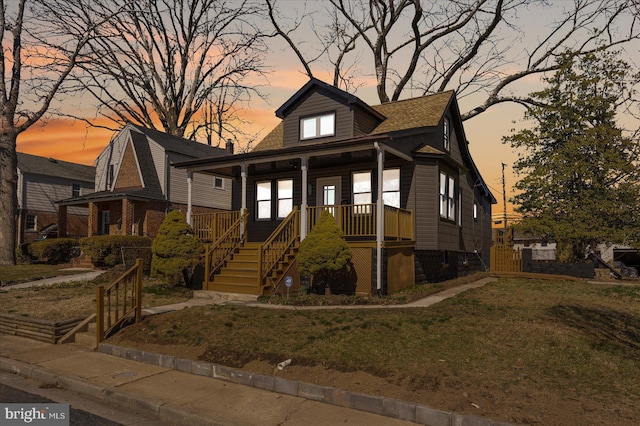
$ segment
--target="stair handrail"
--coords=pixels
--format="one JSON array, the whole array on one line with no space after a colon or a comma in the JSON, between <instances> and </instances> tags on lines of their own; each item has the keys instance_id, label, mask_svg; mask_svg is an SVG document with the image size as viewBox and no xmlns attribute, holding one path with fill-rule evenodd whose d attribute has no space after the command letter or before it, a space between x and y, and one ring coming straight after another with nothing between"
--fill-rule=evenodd
<instances>
[{"instance_id":1,"label":"stair handrail","mask_svg":"<svg viewBox=\"0 0 640 426\"><path fill-rule=\"evenodd\" d=\"M259 256L258 263L259 268L258 281L258 286L262 287L266 279L278 262L282 261L284 257L298 240L300 235L299 216L299 209L295 205L293 209L289 214L272 233L268 239L262 244L258 252Z\"/></svg>"},{"instance_id":2,"label":"stair handrail","mask_svg":"<svg viewBox=\"0 0 640 426\"><path fill-rule=\"evenodd\" d=\"M143 259L136 259L136 263L106 288L102 285L97 286L96 291L96 339L98 344L108 337L112 332L129 318L133 316L136 323L140 322L142 315L142 293ZM105 298L106 300L106 312L105 309ZM120 298L122 293L122 301Z\"/></svg>"},{"instance_id":3,"label":"stair handrail","mask_svg":"<svg viewBox=\"0 0 640 426\"><path fill-rule=\"evenodd\" d=\"M248 212L245 210L223 235L218 238L214 243L207 247L205 254L205 276L207 282L211 281L214 274L226 261L230 259L234 252L246 242L246 232L244 232Z\"/></svg>"}]
</instances>

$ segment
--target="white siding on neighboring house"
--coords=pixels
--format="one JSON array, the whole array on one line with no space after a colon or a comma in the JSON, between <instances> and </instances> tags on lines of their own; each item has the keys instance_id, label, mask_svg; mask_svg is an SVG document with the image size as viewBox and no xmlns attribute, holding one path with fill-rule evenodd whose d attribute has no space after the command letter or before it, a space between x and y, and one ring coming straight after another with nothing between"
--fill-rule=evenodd
<instances>
[{"instance_id":1,"label":"white siding on neighboring house","mask_svg":"<svg viewBox=\"0 0 640 426\"><path fill-rule=\"evenodd\" d=\"M165 152L164 148L155 142L149 139L149 146L158 177L159 182L162 189L163 194L166 194L165 169L166 168L165 161ZM186 182L186 176L185 179Z\"/></svg>"},{"instance_id":2,"label":"white siding on neighboring house","mask_svg":"<svg viewBox=\"0 0 640 426\"><path fill-rule=\"evenodd\" d=\"M228 210L231 210L231 180L224 178L224 189L220 189L214 188L214 176L199 173L193 174L192 193L192 205L197 206ZM187 204L188 196L187 171L184 169L177 169L171 166L170 193L170 201L176 203ZM172 153L170 155L170 162L173 163L190 159L191 158Z\"/></svg>"},{"instance_id":3,"label":"white siding on neighboring house","mask_svg":"<svg viewBox=\"0 0 640 426\"><path fill-rule=\"evenodd\" d=\"M108 190L107 185L107 181L109 165L114 165L114 177L117 172L118 165L121 161L128 138L128 132L121 132L103 151L99 156L96 161L95 192Z\"/></svg>"}]
</instances>

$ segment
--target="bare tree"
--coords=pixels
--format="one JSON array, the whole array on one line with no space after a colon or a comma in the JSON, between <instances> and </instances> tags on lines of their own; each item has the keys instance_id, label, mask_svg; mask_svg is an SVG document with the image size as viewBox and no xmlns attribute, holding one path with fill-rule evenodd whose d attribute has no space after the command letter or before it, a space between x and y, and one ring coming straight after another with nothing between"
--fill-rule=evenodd
<instances>
[{"instance_id":1,"label":"bare tree","mask_svg":"<svg viewBox=\"0 0 640 426\"><path fill-rule=\"evenodd\" d=\"M329 0L330 6L323 13L328 24L322 29L317 24L317 17L310 23L319 39L328 41L313 51L313 56L308 58L299 47L301 42L295 38L297 29L305 26L301 20L295 20L293 26L285 27L286 18L292 11L279 11L275 0L265 0L270 11L270 18L276 33L293 49L309 76L313 76L312 65L318 62L317 53L321 52L334 73L334 83L347 87L350 82L349 77L358 67L365 66L376 79L379 102L398 100L408 88L423 94L456 88L459 97L481 93L482 98L473 109L463 114L466 120L494 105L505 102L532 103L527 96L518 96L513 87L525 77L559 69L555 58L568 51L575 55L582 55L603 48L619 47L640 39L640 15L637 0L577 0L553 4L545 1L507 0L460 0L425 2L418 0ZM554 20L539 34L533 37L526 28L529 8L546 8Z\"/></svg>"},{"instance_id":2,"label":"bare tree","mask_svg":"<svg viewBox=\"0 0 640 426\"><path fill-rule=\"evenodd\" d=\"M69 1L47 0L22 0L8 4L0 0L0 265L15 264L16 219L17 207L17 168L16 141L18 136L41 119L50 109L55 97L66 91L65 82L81 57L84 48L91 37L96 24L91 19L83 23L87 26L71 21L65 22L70 13ZM64 36L63 32L70 24L74 29L75 37Z\"/></svg>"},{"instance_id":3,"label":"bare tree","mask_svg":"<svg viewBox=\"0 0 640 426\"><path fill-rule=\"evenodd\" d=\"M144 0L133 2L126 0L95 0L92 7L92 13L101 16L112 16L101 28L99 34L89 41L91 60L80 64L81 73L76 74L77 83L98 102L98 115L109 118L117 127L130 122L161 130L173 135L194 139L203 135L202 131L210 127L206 120L219 124L217 134L221 137L229 129L220 123L235 120L235 103L246 102L253 96L260 96L255 77L262 76L265 70L263 60L266 49L258 23L261 6L250 1L216 0ZM85 20L90 17L85 11L77 10L78 19ZM114 15L114 9L126 7L126 13ZM85 117L75 117L90 122ZM219 100L224 105L215 105Z\"/></svg>"}]
</instances>

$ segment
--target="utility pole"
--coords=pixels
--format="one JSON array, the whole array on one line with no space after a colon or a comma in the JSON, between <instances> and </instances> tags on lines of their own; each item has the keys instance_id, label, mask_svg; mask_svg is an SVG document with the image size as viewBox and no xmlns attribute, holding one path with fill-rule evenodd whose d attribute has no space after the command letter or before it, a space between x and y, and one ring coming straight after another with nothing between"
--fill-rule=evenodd
<instances>
[{"instance_id":1,"label":"utility pole","mask_svg":"<svg viewBox=\"0 0 640 426\"><path fill-rule=\"evenodd\" d=\"M506 194L506 188L505 177L505 173L504 173L506 165L505 163L501 163L502 165L502 188L503 194L504 214L504 227L506 231L507 225L507 215Z\"/></svg>"}]
</instances>

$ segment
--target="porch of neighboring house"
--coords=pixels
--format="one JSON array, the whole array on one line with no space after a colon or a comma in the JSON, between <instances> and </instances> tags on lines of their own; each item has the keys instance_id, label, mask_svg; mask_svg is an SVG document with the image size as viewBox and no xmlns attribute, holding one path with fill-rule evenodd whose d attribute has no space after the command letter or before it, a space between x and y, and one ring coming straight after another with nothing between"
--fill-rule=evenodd
<instances>
[{"instance_id":1,"label":"porch of neighboring house","mask_svg":"<svg viewBox=\"0 0 640 426\"><path fill-rule=\"evenodd\" d=\"M414 267L413 252L415 244L414 238L413 211L373 203L369 204L353 204L310 206L304 209L294 206L291 212L263 242L250 240L247 211L190 214L190 220L196 234L206 245L204 290L261 295L287 292L286 277L290 277L289 290L294 292L311 284L303 282L297 268L296 257L302 239L311 232L323 210L328 209L340 227L353 255L350 275L343 287L346 293L374 294L382 291L381 281L386 292L397 291L414 283Z\"/></svg>"}]
</instances>

